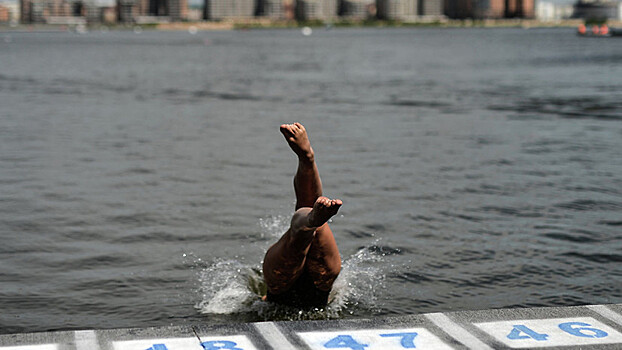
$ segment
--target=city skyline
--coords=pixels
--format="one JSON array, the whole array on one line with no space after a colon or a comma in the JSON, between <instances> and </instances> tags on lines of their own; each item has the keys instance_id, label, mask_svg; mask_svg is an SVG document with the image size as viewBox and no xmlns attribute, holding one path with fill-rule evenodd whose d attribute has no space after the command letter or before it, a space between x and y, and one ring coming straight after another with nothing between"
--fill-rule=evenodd
<instances>
[{"instance_id":1,"label":"city skyline","mask_svg":"<svg viewBox=\"0 0 622 350\"><path fill-rule=\"evenodd\" d=\"M568 4L573 4L577 2L576 0L550 0L540 1L536 0L536 3L541 2L551 3ZM202 6L204 1L205 0L189 0L188 3L189 6ZM95 2L103 4L110 4L112 7L116 2L116 0L94 0ZM19 3L19 0L0 0L0 3Z\"/></svg>"},{"instance_id":2,"label":"city skyline","mask_svg":"<svg viewBox=\"0 0 622 350\"><path fill-rule=\"evenodd\" d=\"M512 19L538 19L545 20L571 18L592 18L619 19L622 12L622 2L579 2L574 4L556 3L557 0L491 0L487 1L467 0L0 0L0 4L7 3L9 17L20 18L22 23L74 24L101 23L109 24L118 23L152 24L189 21L253 20L251 19L286 21L290 20L331 22L343 20L383 20L405 22L458 20L465 19L485 20ZM13 3L13 10L9 7Z\"/></svg>"},{"instance_id":3,"label":"city skyline","mask_svg":"<svg viewBox=\"0 0 622 350\"><path fill-rule=\"evenodd\" d=\"M101 3L108 0L21 0L19 5L21 10L20 18L23 23L73 24L78 22L93 23L156 23L205 20L215 21L224 20L243 20L255 18L261 18L277 20L308 20L331 21L341 19L365 20L370 19L406 21L453 19L468 19L535 18L535 0L491 0L487 2L468 0L206 0L196 8L188 4L188 0L118 0L114 3Z\"/></svg>"}]
</instances>

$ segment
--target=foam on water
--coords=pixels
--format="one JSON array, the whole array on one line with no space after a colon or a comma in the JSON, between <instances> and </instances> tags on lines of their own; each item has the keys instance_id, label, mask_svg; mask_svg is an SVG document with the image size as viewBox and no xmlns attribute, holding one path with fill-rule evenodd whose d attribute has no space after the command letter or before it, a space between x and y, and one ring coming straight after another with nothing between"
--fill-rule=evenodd
<instances>
[{"instance_id":1,"label":"foam on water","mask_svg":"<svg viewBox=\"0 0 622 350\"><path fill-rule=\"evenodd\" d=\"M332 300L327 308L333 313L339 314L344 312L353 313L353 308L360 307L372 310L376 308L376 303L378 299L378 293L383 289L386 276L385 272L380 269L381 264L374 264L383 260L383 256L375 254L369 248L375 246L378 240L366 247L361 248L354 254L343 261L342 270L339 277L335 282L331 295Z\"/></svg>"},{"instance_id":2,"label":"foam on water","mask_svg":"<svg viewBox=\"0 0 622 350\"><path fill-rule=\"evenodd\" d=\"M266 287L261 270L261 263L253 264L244 263L236 259L230 260L216 260L200 270L198 278L200 283L201 299L195 307L203 314L225 314L250 313L263 320L298 320L334 318L344 314L351 314L358 309L375 310L378 292L384 287L385 275L378 263L383 259L383 255L376 254L372 248L378 243L378 239L369 245L360 249L354 254L344 259L341 272L333 287L329 303L325 309L302 310L283 306L261 300L266 291ZM290 219L283 216L272 216L260 221L261 235L271 242L285 231Z\"/></svg>"},{"instance_id":3,"label":"foam on water","mask_svg":"<svg viewBox=\"0 0 622 350\"><path fill-rule=\"evenodd\" d=\"M259 297L258 290L253 290L251 280L257 274L250 265L245 265L238 261L234 260L228 260L224 261L217 261L200 272L199 280L201 284L200 288L202 292L202 300L198 303L197 307L203 314L229 314L239 312L247 311L252 302Z\"/></svg>"},{"instance_id":4,"label":"foam on water","mask_svg":"<svg viewBox=\"0 0 622 350\"><path fill-rule=\"evenodd\" d=\"M275 238L279 238L288 228L290 222L291 216L277 215L272 215L265 218L260 218L259 220L260 232L261 238L265 238L271 240Z\"/></svg>"}]
</instances>

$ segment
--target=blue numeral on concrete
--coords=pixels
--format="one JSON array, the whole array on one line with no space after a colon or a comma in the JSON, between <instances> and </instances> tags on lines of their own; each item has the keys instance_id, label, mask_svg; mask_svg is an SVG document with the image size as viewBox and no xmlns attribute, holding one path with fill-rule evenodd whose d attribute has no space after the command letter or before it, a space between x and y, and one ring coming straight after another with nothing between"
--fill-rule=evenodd
<instances>
[{"instance_id":1,"label":"blue numeral on concrete","mask_svg":"<svg viewBox=\"0 0 622 350\"><path fill-rule=\"evenodd\" d=\"M600 338L607 337L608 333L599 329L594 328L590 328L591 325L586 323L580 322L569 322L565 323L559 324L559 328L564 331L574 336L580 337L591 338ZM581 327L574 327L579 326Z\"/></svg>"},{"instance_id":2,"label":"blue numeral on concrete","mask_svg":"<svg viewBox=\"0 0 622 350\"><path fill-rule=\"evenodd\" d=\"M418 334L415 332L407 332L403 333L396 333L384 334L380 334L381 337L401 337L400 344L401 344L403 348L413 349L416 348L414 344L414 340L415 338Z\"/></svg>"},{"instance_id":3,"label":"blue numeral on concrete","mask_svg":"<svg viewBox=\"0 0 622 350\"><path fill-rule=\"evenodd\" d=\"M168 350L165 344L155 344L150 348L146 350Z\"/></svg>"},{"instance_id":4,"label":"blue numeral on concrete","mask_svg":"<svg viewBox=\"0 0 622 350\"><path fill-rule=\"evenodd\" d=\"M238 344L232 341L226 341L222 340L224 341L208 341L201 343L202 347L206 350L244 350L235 346Z\"/></svg>"},{"instance_id":5,"label":"blue numeral on concrete","mask_svg":"<svg viewBox=\"0 0 622 350\"><path fill-rule=\"evenodd\" d=\"M368 345L359 343L355 340L349 335L340 335L330 340L326 343L324 345L325 348L349 348L353 350L365 350L365 347L368 347Z\"/></svg>"},{"instance_id":6,"label":"blue numeral on concrete","mask_svg":"<svg viewBox=\"0 0 622 350\"><path fill-rule=\"evenodd\" d=\"M512 340L527 339L533 339L537 341L543 341L547 340L548 334L541 334L534 331L524 325L513 325L513 329L507 336L507 338ZM522 332L526 335L521 335Z\"/></svg>"}]
</instances>

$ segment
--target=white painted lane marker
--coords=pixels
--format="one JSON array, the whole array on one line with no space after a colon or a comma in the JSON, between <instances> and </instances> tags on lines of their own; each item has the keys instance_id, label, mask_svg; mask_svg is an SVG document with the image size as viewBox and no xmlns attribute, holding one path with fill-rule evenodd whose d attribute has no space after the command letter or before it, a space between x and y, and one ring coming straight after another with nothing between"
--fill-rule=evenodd
<instances>
[{"instance_id":1,"label":"white painted lane marker","mask_svg":"<svg viewBox=\"0 0 622 350\"><path fill-rule=\"evenodd\" d=\"M254 323L253 325L266 341L271 345L273 349L284 350L294 350L296 349L288 340L276 326L273 322L262 322L258 323Z\"/></svg>"},{"instance_id":2,"label":"white painted lane marker","mask_svg":"<svg viewBox=\"0 0 622 350\"><path fill-rule=\"evenodd\" d=\"M622 315L621 315L614 311L604 305L589 305L591 306L587 306L587 308L614 322L622 326Z\"/></svg>"},{"instance_id":3,"label":"white painted lane marker","mask_svg":"<svg viewBox=\"0 0 622 350\"><path fill-rule=\"evenodd\" d=\"M84 330L82 331L74 331L74 335L76 350L100 350L97 340L95 332L92 330Z\"/></svg>"},{"instance_id":4,"label":"white painted lane marker","mask_svg":"<svg viewBox=\"0 0 622 350\"><path fill-rule=\"evenodd\" d=\"M55 344L42 344L40 345L34 345L18 346L4 347L0 347L0 350L57 350L58 346Z\"/></svg>"},{"instance_id":5,"label":"white painted lane marker","mask_svg":"<svg viewBox=\"0 0 622 350\"><path fill-rule=\"evenodd\" d=\"M440 313L432 313L423 315L452 337L469 348L476 350L494 350L483 342L445 315Z\"/></svg>"},{"instance_id":6,"label":"white painted lane marker","mask_svg":"<svg viewBox=\"0 0 622 350\"><path fill-rule=\"evenodd\" d=\"M400 329L370 329L306 332L297 333L311 349L316 350L334 349L369 350L389 350L416 349L424 350L428 349L439 350L452 350L452 347L446 344L431 332L424 328L404 328Z\"/></svg>"},{"instance_id":7,"label":"white painted lane marker","mask_svg":"<svg viewBox=\"0 0 622 350\"><path fill-rule=\"evenodd\" d=\"M512 348L535 348L565 346L582 346L598 344L613 344L622 343L622 335L614 329L591 317L571 317L567 318L537 319L500 321L479 323L475 325L505 345Z\"/></svg>"}]
</instances>

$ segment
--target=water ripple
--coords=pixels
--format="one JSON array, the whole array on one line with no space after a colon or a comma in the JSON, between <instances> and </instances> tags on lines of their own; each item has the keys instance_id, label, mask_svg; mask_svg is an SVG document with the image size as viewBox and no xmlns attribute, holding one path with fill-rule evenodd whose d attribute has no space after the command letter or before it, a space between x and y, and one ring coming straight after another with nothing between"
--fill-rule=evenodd
<instances>
[{"instance_id":1,"label":"water ripple","mask_svg":"<svg viewBox=\"0 0 622 350\"><path fill-rule=\"evenodd\" d=\"M577 199L569 202L557 204L556 203L556 207L564 209L567 209L579 211L601 211L620 210L622 207L622 203L618 202L607 201L601 200L581 199Z\"/></svg>"},{"instance_id":2,"label":"water ripple","mask_svg":"<svg viewBox=\"0 0 622 350\"><path fill-rule=\"evenodd\" d=\"M601 253L591 254L575 252L568 252L569 253L560 254L565 257L578 258L584 260L601 264L618 263L622 262L622 254L607 254Z\"/></svg>"},{"instance_id":3,"label":"water ripple","mask_svg":"<svg viewBox=\"0 0 622 350\"><path fill-rule=\"evenodd\" d=\"M590 243L599 242L600 239L595 238L590 235L580 235L564 233L554 232L549 233L544 233L543 236L553 239L563 241L579 243Z\"/></svg>"}]
</instances>

